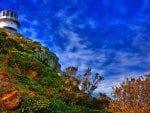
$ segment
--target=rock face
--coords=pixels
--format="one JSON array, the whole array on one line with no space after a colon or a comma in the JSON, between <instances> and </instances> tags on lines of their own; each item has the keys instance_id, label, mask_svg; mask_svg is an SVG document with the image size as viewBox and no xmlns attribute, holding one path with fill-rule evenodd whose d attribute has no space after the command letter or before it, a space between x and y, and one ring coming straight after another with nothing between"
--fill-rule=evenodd
<instances>
[{"instance_id":1,"label":"rock face","mask_svg":"<svg viewBox=\"0 0 150 113\"><path fill-rule=\"evenodd\" d=\"M12 84L7 73L1 72L0 73L0 88L4 89L4 91L1 91L0 94L0 107L1 107L5 110L13 110L19 106L21 102L21 97L19 91L17 90L16 89Z\"/></svg>"},{"instance_id":2,"label":"rock face","mask_svg":"<svg viewBox=\"0 0 150 113\"><path fill-rule=\"evenodd\" d=\"M47 49L45 48L40 49L42 50L36 49L35 49L37 57L43 62L49 66L53 68L56 68L58 72L59 70L60 72L60 64L58 62L59 59L58 58L55 54L51 52Z\"/></svg>"}]
</instances>

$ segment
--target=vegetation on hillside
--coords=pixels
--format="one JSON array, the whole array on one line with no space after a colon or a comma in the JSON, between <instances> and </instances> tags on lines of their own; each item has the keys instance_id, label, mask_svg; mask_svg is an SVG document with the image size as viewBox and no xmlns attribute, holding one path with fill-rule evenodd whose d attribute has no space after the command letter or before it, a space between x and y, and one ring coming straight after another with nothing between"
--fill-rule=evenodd
<instances>
[{"instance_id":1,"label":"vegetation on hillside","mask_svg":"<svg viewBox=\"0 0 150 113\"><path fill-rule=\"evenodd\" d=\"M63 74L60 70L60 64L58 63L58 59L56 55L48 50L47 48L43 47L37 42L31 41L33 40L26 39L18 33L13 33L9 31L5 30L1 30L0 33L0 112L14 111L14 113L108 113L104 109L104 105L102 101L91 98L90 94L93 88L95 88L97 82L95 81L103 79L96 73L95 80L93 78L93 86L92 81L88 81L87 77L90 73L90 70L86 70L84 74L85 80L81 83L85 86L84 90L79 90L78 86L81 82L81 79L78 79L66 71ZM104 99L107 100L108 98ZM88 93L85 92L88 91Z\"/></svg>"},{"instance_id":2,"label":"vegetation on hillside","mask_svg":"<svg viewBox=\"0 0 150 113\"><path fill-rule=\"evenodd\" d=\"M112 100L106 95L101 92L97 98L91 96L92 92L96 89L98 84L104 79L99 73L92 74L90 67L86 69L83 74L77 74L78 68L76 67L70 66L64 70L64 73L60 69L60 65L58 62L58 57L47 48L44 47L39 43L23 37L23 36L15 32L7 30L0 29L0 113L11 113L9 112L18 113L150 113L150 78L150 74L137 78L129 78L119 86L114 87L114 96Z\"/></svg>"}]
</instances>

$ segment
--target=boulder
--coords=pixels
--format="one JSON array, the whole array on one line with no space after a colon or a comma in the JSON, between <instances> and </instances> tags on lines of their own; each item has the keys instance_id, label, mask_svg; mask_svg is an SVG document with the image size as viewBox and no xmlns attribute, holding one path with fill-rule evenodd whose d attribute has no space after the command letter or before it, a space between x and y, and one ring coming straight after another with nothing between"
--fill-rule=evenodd
<instances>
[{"instance_id":1,"label":"boulder","mask_svg":"<svg viewBox=\"0 0 150 113\"><path fill-rule=\"evenodd\" d=\"M21 102L21 98L20 94L18 90L11 90L13 91L8 91L0 93L0 107L1 107L5 110L13 110L19 106Z\"/></svg>"}]
</instances>

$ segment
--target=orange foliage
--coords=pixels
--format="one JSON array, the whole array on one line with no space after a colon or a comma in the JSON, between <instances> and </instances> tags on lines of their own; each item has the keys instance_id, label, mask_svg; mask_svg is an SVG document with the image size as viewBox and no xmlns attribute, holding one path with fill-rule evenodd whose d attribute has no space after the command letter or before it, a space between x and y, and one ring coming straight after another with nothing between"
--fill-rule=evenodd
<instances>
[{"instance_id":1,"label":"orange foliage","mask_svg":"<svg viewBox=\"0 0 150 113\"><path fill-rule=\"evenodd\" d=\"M21 99L20 92L19 94L18 90L11 90L13 91L9 91L0 93L0 99L1 97L0 102L0 107L1 107L5 110L12 110L16 108L20 105Z\"/></svg>"},{"instance_id":2,"label":"orange foliage","mask_svg":"<svg viewBox=\"0 0 150 113\"><path fill-rule=\"evenodd\" d=\"M148 75L143 76L145 77L134 78L128 79L119 86L114 88L114 95L116 98L116 100L112 101L109 106L108 110L113 113L150 113L150 74Z\"/></svg>"}]
</instances>

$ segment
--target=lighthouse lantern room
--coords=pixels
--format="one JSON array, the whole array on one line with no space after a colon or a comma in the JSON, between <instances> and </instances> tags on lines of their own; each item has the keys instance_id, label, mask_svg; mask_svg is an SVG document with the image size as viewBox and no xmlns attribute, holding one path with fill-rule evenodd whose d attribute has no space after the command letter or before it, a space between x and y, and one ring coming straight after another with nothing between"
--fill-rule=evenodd
<instances>
[{"instance_id":1,"label":"lighthouse lantern room","mask_svg":"<svg viewBox=\"0 0 150 113\"><path fill-rule=\"evenodd\" d=\"M19 23L17 14L13 11L9 10L3 10L1 11L0 12L0 28L4 28L12 30L17 31L17 30L20 26L20 23Z\"/></svg>"}]
</instances>

